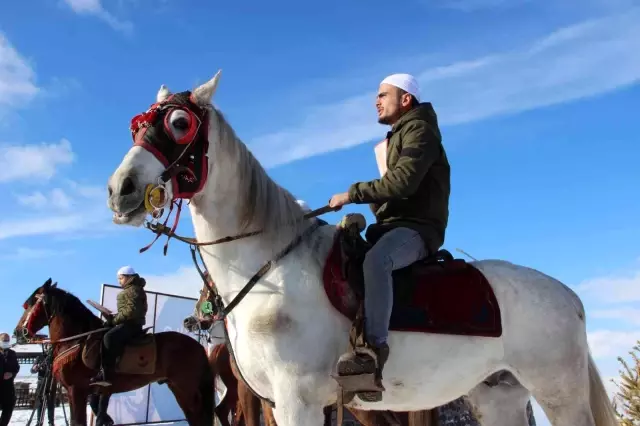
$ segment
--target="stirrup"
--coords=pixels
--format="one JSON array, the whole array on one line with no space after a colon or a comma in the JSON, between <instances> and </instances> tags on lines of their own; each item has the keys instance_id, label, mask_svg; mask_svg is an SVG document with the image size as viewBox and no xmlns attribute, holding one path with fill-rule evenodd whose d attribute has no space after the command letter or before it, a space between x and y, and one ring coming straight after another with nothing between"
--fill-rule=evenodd
<instances>
[{"instance_id":1,"label":"stirrup","mask_svg":"<svg viewBox=\"0 0 640 426\"><path fill-rule=\"evenodd\" d=\"M381 400L381 394L385 389L378 376L379 368L377 356L372 349L364 347L356 347L351 351L341 356L337 364L337 375L331 375L347 394L371 394L369 393L379 394ZM369 395L366 400L370 400L371 395Z\"/></svg>"},{"instance_id":2,"label":"stirrup","mask_svg":"<svg viewBox=\"0 0 640 426\"><path fill-rule=\"evenodd\" d=\"M110 386L113 384L111 382L107 380L106 375L104 368L101 368L98 374L92 378L90 380L89 386L100 386L105 387Z\"/></svg>"}]
</instances>

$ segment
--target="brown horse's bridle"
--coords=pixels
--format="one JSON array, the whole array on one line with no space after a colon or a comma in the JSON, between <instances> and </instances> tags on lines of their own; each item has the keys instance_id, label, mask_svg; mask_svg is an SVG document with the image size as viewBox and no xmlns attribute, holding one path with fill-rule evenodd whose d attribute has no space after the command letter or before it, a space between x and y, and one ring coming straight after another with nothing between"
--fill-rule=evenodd
<instances>
[{"instance_id":1,"label":"brown horse's bridle","mask_svg":"<svg viewBox=\"0 0 640 426\"><path fill-rule=\"evenodd\" d=\"M38 303L40 303L47 319L46 322L47 326L50 326L52 321L56 314L55 312L49 313L49 309L47 309L46 294L41 293L36 295L37 301L34 305L31 306L31 310L30 315L33 315L33 311L36 307ZM110 329L109 327L104 327L98 329L56 340L44 340L39 343L47 343L54 344L72 341L74 340ZM32 319L29 317L25 326L24 330L29 333L32 333L29 326L29 321ZM27 341L31 341L28 338Z\"/></svg>"}]
</instances>

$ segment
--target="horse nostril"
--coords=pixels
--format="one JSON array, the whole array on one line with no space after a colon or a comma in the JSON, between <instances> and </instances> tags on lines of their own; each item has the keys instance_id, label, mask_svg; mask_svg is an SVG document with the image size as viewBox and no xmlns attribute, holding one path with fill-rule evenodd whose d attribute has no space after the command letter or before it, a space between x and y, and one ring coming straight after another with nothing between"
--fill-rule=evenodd
<instances>
[{"instance_id":1,"label":"horse nostril","mask_svg":"<svg viewBox=\"0 0 640 426\"><path fill-rule=\"evenodd\" d=\"M111 185L108 185L108 195L110 198L113 194L113 190Z\"/></svg>"},{"instance_id":2,"label":"horse nostril","mask_svg":"<svg viewBox=\"0 0 640 426\"><path fill-rule=\"evenodd\" d=\"M122 185L119 196L125 196L134 193L135 189L135 187L133 181L130 177L126 177L123 182Z\"/></svg>"}]
</instances>

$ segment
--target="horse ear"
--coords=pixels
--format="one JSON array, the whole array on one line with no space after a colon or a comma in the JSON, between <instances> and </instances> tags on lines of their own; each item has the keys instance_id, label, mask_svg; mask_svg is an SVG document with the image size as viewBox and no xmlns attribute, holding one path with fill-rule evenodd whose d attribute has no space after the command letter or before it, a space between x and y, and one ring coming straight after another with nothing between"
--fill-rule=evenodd
<instances>
[{"instance_id":1,"label":"horse ear","mask_svg":"<svg viewBox=\"0 0 640 426\"><path fill-rule=\"evenodd\" d=\"M53 288L57 288L58 283L56 282L50 287Z\"/></svg>"},{"instance_id":2,"label":"horse ear","mask_svg":"<svg viewBox=\"0 0 640 426\"><path fill-rule=\"evenodd\" d=\"M220 78L221 70L219 70L212 79L193 90L192 95L192 101L200 106L204 106L210 104L213 96L215 92Z\"/></svg>"},{"instance_id":3,"label":"horse ear","mask_svg":"<svg viewBox=\"0 0 640 426\"><path fill-rule=\"evenodd\" d=\"M42 287L44 288L42 289L47 289L51 286L52 282L52 279L51 278L47 278L49 279L46 281L45 282Z\"/></svg>"},{"instance_id":4,"label":"horse ear","mask_svg":"<svg viewBox=\"0 0 640 426\"><path fill-rule=\"evenodd\" d=\"M157 102L161 102L168 98L171 94L170 90L163 83L160 88L158 92L157 91L156 100Z\"/></svg>"}]
</instances>

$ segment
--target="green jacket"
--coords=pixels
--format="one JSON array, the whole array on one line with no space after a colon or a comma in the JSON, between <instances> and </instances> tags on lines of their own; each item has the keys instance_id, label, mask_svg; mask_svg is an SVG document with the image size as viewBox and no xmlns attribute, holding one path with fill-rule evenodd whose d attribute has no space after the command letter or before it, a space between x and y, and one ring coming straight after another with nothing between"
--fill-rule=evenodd
<instances>
[{"instance_id":1,"label":"green jacket","mask_svg":"<svg viewBox=\"0 0 640 426\"><path fill-rule=\"evenodd\" d=\"M145 324L145 320L148 307L146 294L143 288L146 284L145 279L136 274L135 278L125 285L122 290L117 296L117 307L118 311L113 320L114 325L120 324L124 322L135 322L140 324L141 326Z\"/></svg>"},{"instance_id":2,"label":"green jacket","mask_svg":"<svg viewBox=\"0 0 640 426\"><path fill-rule=\"evenodd\" d=\"M382 178L353 184L349 189L350 201L356 203L370 203L378 223L370 226L366 234L368 240L374 242L391 229L398 227L405 227L416 230L421 236L430 255L434 253L443 245L449 214L450 178L450 166L442 143L436 114L430 102L422 104L404 114L393 126L387 136L389 140L387 151L387 172Z\"/></svg>"}]
</instances>

